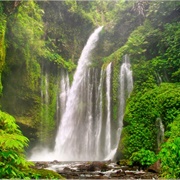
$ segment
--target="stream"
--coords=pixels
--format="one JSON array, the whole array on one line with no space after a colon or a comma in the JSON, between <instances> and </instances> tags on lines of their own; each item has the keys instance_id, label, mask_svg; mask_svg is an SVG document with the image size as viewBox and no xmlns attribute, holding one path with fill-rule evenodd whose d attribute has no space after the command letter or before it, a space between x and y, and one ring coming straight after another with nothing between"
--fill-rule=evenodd
<instances>
[{"instance_id":1,"label":"stream","mask_svg":"<svg viewBox=\"0 0 180 180\"><path fill-rule=\"evenodd\" d=\"M57 161L49 162L44 162L40 161L42 162L35 162L36 168L39 169L47 169L52 170L60 174L66 178L67 179L158 179L158 173L141 170L138 170L138 167L119 166L119 165L114 162L108 161L102 161L82 162L83 161L77 162L61 162Z\"/></svg>"}]
</instances>

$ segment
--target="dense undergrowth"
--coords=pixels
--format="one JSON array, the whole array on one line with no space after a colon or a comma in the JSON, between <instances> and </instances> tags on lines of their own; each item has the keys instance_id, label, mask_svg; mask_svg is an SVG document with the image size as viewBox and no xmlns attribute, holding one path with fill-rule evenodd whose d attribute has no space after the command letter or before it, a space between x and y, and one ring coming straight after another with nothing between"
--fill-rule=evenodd
<instances>
[{"instance_id":1,"label":"dense undergrowth","mask_svg":"<svg viewBox=\"0 0 180 180\"><path fill-rule=\"evenodd\" d=\"M29 178L34 179L51 178L49 179L56 178L61 179L62 177L58 174L51 171L45 170L39 170L33 169L34 164L32 162L28 162L26 159L24 152L24 148L27 146L29 141L21 132L13 117L8 114L1 111L0 112L0 164L0 178L3 179L17 178L22 179Z\"/></svg>"}]
</instances>

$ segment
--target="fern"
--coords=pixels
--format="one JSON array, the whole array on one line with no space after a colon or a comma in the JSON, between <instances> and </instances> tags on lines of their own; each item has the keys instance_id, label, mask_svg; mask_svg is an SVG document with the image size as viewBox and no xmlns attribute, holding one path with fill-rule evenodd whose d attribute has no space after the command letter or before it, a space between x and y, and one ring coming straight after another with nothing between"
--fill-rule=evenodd
<instances>
[{"instance_id":1,"label":"fern","mask_svg":"<svg viewBox=\"0 0 180 180\"><path fill-rule=\"evenodd\" d=\"M0 141L0 145L2 148L2 149L6 148L5 149L22 150L23 150L24 146L25 146L29 145L27 144L28 140L27 138L21 135L17 134L2 134L1 137Z\"/></svg>"},{"instance_id":2,"label":"fern","mask_svg":"<svg viewBox=\"0 0 180 180\"><path fill-rule=\"evenodd\" d=\"M25 148L28 144L28 139L24 136L22 134L15 122L15 119L11 116L5 113L0 111L0 129L1 127L0 134L0 178L22 178L26 177L22 170L28 169L28 167L33 164L28 162L27 162L25 158L24 151L24 146Z\"/></svg>"}]
</instances>

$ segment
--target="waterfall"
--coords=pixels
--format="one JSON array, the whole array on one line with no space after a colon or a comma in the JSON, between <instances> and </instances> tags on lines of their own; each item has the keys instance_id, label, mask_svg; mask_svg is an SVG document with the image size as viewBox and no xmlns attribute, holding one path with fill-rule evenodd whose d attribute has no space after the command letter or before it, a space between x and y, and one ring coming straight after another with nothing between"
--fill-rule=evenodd
<instances>
[{"instance_id":1,"label":"waterfall","mask_svg":"<svg viewBox=\"0 0 180 180\"><path fill-rule=\"evenodd\" d=\"M157 136L157 146L159 149L162 142L163 142L164 137L164 133L165 129L164 131L164 126L162 122L162 119L161 118L157 118L156 121L157 131L158 129Z\"/></svg>"},{"instance_id":2,"label":"waterfall","mask_svg":"<svg viewBox=\"0 0 180 180\"><path fill-rule=\"evenodd\" d=\"M60 105L61 109L60 108L61 115L61 117L64 111L65 111L66 103L70 87L69 82L69 77L67 72L60 71L63 73L61 73L62 75L61 74L62 79L61 77L60 88L61 92L59 96L60 101Z\"/></svg>"},{"instance_id":3,"label":"waterfall","mask_svg":"<svg viewBox=\"0 0 180 180\"><path fill-rule=\"evenodd\" d=\"M98 88L98 93L97 97L98 97L96 101L96 115L95 128L96 126L95 140L96 156L96 160L100 160L103 159L103 156L101 148L101 144L102 128L103 119L102 114L103 114L102 109L103 93L102 94L103 84L103 79L104 71L102 68L101 71L100 82Z\"/></svg>"},{"instance_id":4,"label":"waterfall","mask_svg":"<svg viewBox=\"0 0 180 180\"><path fill-rule=\"evenodd\" d=\"M133 89L133 79L132 72L130 68L131 67L129 57L130 56L126 55L124 57L124 61L121 66L120 71L120 95L119 100L120 98L119 115L119 119L118 123L119 123L117 134L117 141L115 142L119 142L122 129L123 125L124 112L125 110L126 100L130 95Z\"/></svg>"},{"instance_id":5,"label":"waterfall","mask_svg":"<svg viewBox=\"0 0 180 180\"><path fill-rule=\"evenodd\" d=\"M39 134L38 134L41 145L43 145L45 142L44 136L44 132L46 133L48 131L48 127L45 127L46 122L48 117L49 111L48 107L49 105L49 95L48 91L49 87L49 77L46 69L43 68L42 72L41 73L41 121Z\"/></svg>"},{"instance_id":6,"label":"waterfall","mask_svg":"<svg viewBox=\"0 0 180 180\"><path fill-rule=\"evenodd\" d=\"M42 160L78 161L86 161L105 160L114 159L118 146L122 129L124 112L125 110L126 100L129 96L133 88L132 72L130 66L129 57L126 55L120 69L119 82L120 87L117 93L119 97L119 110L118 119L116 123L112 119L112 107L111 94L112 88L111 84L112 74L112 63L109 63L106 69L102 68L100 73L99 69L90 67L92 52L96 45L100 31L103 29L99 26L89 38L81 54L71 87L69 85L69 80L68 75L65 71L61 71L59 84L59 88L57 100L57 112L56 116L58 127L55 142L54 150L52 151L44 148L43 150L38 150L38 153L34 153L30 159L35 161ZM45 88L44 92L46 92L46 88L48 88L48 76L45 76ZM48 103L48 96L45 96L45 102Z\"/></svg>"},{"instance_id":7,"label":"waterfall","mask_svg":"<svg viewBox=\"0 0 180 180\"><path fill-rule=\"evenodd\" d=\"M130 95L133 89L133 81L132 72L130 68L131 67L129 57L130 56L126 55L124 56L124 60L120 68L119 85L120 83L119 101L119 108L118 123L117 127L118 127L116 131L116 138L115 145L111 150L111 151L107 157L105 158L108 159L112 159L114 158L117 151L118 146L120 139L121 133L123 126L124 111L125 111L126 100Z\"/></svg>"},{"instance_id":8,"label":"waterfall","mask_svg":"<svg viewBox=\"0 0 180 180\"><path fill-rule=\"evenodd\" d=\"M105 145L106 143L105 148L105 154L109 154L111 150L111 64L110 62L106 69L106 89L107 87L106 91L107 107L107 112L106 127L106 134L105 143L106 141Z\"/></svg>"},{"instance_id":9,"label":"waterfall","mask_svg":"<svg viewBox=\"0 0 180 180\"><path fill-rule=\"evenodd\" d=\"M120 111L119 116L119 126L121 130L122 128L123 122L121 121L123 121L125 106L125 102L126 100L129 96L133 88L133 83L132 72L130 68L131 65L130 64L129 56L127 55L125 55L123 64L121 65L120 74L120 104L119 113ZM127 89L127 93L126 95L126 91Z\"/></svg>"},{"instance_id":10,"label":"waterfall","mask_svg":"<svg viewBox=\"0 0 180 180\"><path fill-rule=\"evenodd\" d=\"M64 110L65 112L66 103L70 87L69 82L69 77L67 72L63 70L61 70L60 77L60 84L59 86L60 92L58 92L57 103L56 110L57 118L56 116L57 124L59 124L59 121L62 117Z\"/></svg>"},{"instance_id":11,"label":"waterfall","mask_svg":"<svg viewBox=\"0 0 180 180\"><path fill-rule=\"evenodd\" d=\"M76 71L74 75L74 79L71 87L69 93L66 105L66 108L61 120L58 132L56 138L56 143L54 151L56 159L63 160L85 160L91 158L89 153L93 153L89 150L93 147L90 147L91 143L89 139L91 135L92 122L91 107L90 101L91 97L91 93L88 95L86 89L88 85L88 91L91 91L93 85L89 84L87 85L86 81L88 66L90 63L90 56L92 51L95 47L98 40L98 35L102 28L103 27L98 27L90 37L87 42L81 54Z\"/></svg>"}]
</instances>

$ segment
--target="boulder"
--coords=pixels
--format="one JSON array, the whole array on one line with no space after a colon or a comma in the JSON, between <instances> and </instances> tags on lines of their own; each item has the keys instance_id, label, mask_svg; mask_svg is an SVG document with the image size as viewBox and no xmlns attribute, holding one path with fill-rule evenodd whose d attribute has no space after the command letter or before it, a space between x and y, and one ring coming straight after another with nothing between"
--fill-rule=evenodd
<instances>
[{"instance_id":1,"label":"boulder","mask_svg":"<svg viewBox=\"0 0 180 180\"><path fill-rule=\"evenodd\" d=\"M156 172L156 173L160 172L160 160L157 161L153 164L147 169L149 172Z\"/></svg>"}]
</instances>

